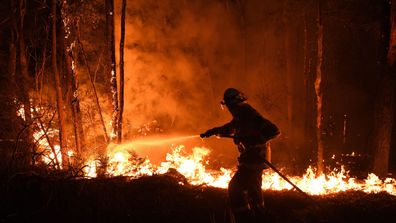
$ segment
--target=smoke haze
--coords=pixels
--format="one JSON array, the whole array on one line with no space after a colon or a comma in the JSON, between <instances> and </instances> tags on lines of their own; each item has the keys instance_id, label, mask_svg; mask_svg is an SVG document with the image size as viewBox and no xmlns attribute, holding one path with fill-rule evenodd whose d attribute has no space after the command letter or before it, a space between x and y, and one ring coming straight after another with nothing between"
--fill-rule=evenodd
<instances>
[{"instance_id":1,"label":"smoke haze","mask_svg":"<svg viewBox=\"0 0 396 223\"><path fill-rule=\"evenodd\" d=\"M224 88L232 83L232 79L240 72L240 33L232 14L221 2L153 1L134 1L127 4L126 32L125 89L126 93L125 114L126 119L133 125L139 126L151 120L157 120L163 128L168 129L188 131L201 131L216 123L212 122L219 116L219 104Z\"/></svg>"},{"instance_id":2,"label":"smoke haze","mask_svg":"<svg viewBox=\"0 0 396 223\"><path fill-rule=\"evenodd\" d=\"M272 1L268 0L230 1L141 0L142 1L127 1L125 57L125 89L124 132L127 136L132 129L156 120L163 131L187 134L196 134L210 128L224 124L232 118L227 112L220 109L219 102L225 89L229 87L236 87L247 95L251 104L266 117L278 125L282 132L282 136L275 144L278 156L287 161L306 162L313 156L312 151L316 146L315 137L315 100L313 83L316 63L316 17L315 4L311 1ZM363 10L362 1L353 1L343 4L324 3L323 10L329 12L340 10L356 11L361 13L338 14L334 16L324 14L323 22L325 28L324 71L324 115L325 141L330 142L326 151L330 153L341 148L368 148L359 137L370 134L366 130L371 128L371 123L348 123L349 141L345 142L340 137L345 115L368 119L373 115L369 109L372 98L367 96L375 89L374 85L363 85L358 82L346 82L352 77L364 76L367 83L374 81L377 66L375 62L380 57L379 44L376 40L381 33L375 28L378 24L377 9ZM369 31L362 29L354 30L360 35L355 35L342 25L335 25L340 17L357 27L361 24L371 24L374 28ZM232 142L227 141L223 144L211 139L207 143L218 148L220 152L228 153ZM116 43L119 43L120 33L120 0L116 4ZM339 61L338 55L343 55L346 49L345 42L349 45L348 56ZM343 89L336 89L335 81L342 84ZM364 43L355 39L366 38ZM346 107L338 106L335 99ZM361 113L361 109L367 109L366 113ZM363 58L359 55L370 55Z\"/></svg>"}]
</instances>

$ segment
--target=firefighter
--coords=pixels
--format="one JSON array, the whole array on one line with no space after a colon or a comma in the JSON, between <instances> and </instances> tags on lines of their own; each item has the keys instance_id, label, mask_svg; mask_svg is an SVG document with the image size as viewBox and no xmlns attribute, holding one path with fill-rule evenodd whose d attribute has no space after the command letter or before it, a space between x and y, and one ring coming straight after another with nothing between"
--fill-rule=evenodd
<instances>
[{"instance_id":1,"label":"firefighter","mask_svg":"<svg viewBox=\"0 0 396 223\"><path fill-rule=\"evenodd\" d=\"M238 167L236 172L228 185L228 193L230 205L236 222L260 222L265 221L265 215L264 202L261 189L262 181L262 173L266 166L264 162L266 158L266 150L269 145L269 141L280 134L278 127L258 113L255 109L246 102L247 99L243 93L234 88L229 88L225 91L221 104L226 106L233 118L230 122L222 126L213 128L204 133L200 134L201 138L206 138L214 135L226 137L232 137L239 150L240 154L238 158Z\"/></svg>"}]
</instances>

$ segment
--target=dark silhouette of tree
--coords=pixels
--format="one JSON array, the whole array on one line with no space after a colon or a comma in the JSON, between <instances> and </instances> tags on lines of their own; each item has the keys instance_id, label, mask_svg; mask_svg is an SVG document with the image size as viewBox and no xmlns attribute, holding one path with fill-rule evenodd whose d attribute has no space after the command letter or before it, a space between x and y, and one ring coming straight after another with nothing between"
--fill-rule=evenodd
<instances>
[{"instance_id":1,"label":"dark silhouette of tree","mask_svg":"<svg viewBox=\"0 0 396 223\"><path fill-rule=\"evenodd\" d=\"M396 1L392 0L387 8L389 14L384 18L388 19L388 22L384 22L385 26L383 29L382 38L384 49L383 58L384 66L383 64L382 76L379 85L379 91L377 94L376 99L374 119L374 151L373 172L380 176L386 176L388 172L389 162L389 158L391 143L394 114L395 86L395 82L394 78L396 53L395 54L396 44L396 29L395 25L396 17Z\"/></svg>"},{"instance_id":2,"label":"dark silhouette of tree","mask_svg":"<svg viewBox=\"0 0 396 223\"><path fill-rule=\"evenodd\" d=\"M57 52L57 0L52 0L51 5L52 27L52 66L54 78L57 106L58 117L59 133L59 140L63 161L64 167L67 163L67 158L66 160L67 155L66 151L67 145L66 121L66 116L65 116L63 96L62 86L61 79L60 75L58 71ZM57 160L57 156L54 157L59 169L59 161ZM54 150L53 152L55 155L56 153Z\"/></svg>"},{"instance_id":3,"label":"dark silhouette of tree","mask_svg":"<svg viewBox=\"0 0 396 223\"><path fill-rule=\"evenodd\" d=\"M125 20L126 4L126 0L122 0L122 4L121 25L121 29L120 50L120 84L119 89L120 87L119 98L119 109L118 120L117 141L119 143L121 143L122 139L122 122L124 106L124 52L125 32Z\"/></svg>"},{"instance_id":4,"label":"dark silhouette of tree","mask_svg":"<svg viewBox=\"0 0 396 223\"><path fill-rule=\"evenodd\" d=\"M317 7L317 54L316 75L315 86L317 109L317 115L316 120L317 128L316 132L317 146L317 162L318 174L322 173L324 169L323 158L324 148L322 136L322 109L323 103L322 96L322 90L321 86L322 82L322 74L323 52L323 32L322 13L321 0L318 0Z\"/></svg>"},{"instance_id":5,"label":"dark silhouette of tree","mask_svg":"<svg viewBox=\"0 0 396 223\"><path fill-rule=\"evenodd\" d=\"M112 131L111 138L115 139L118 135L117 130L118 132L118 116L119 112L118 93L117 85L116 64L115 51L114 16L114 0L105 0L106 12L106 24L107 28L106 31L108 55L107 61L108 61L107 73L110 74L111 89L112 99Z\"/></svg>"},{"instance_id":6,"label":"dark silhouette of tree","mask_svg":"<svg viewBox=\"0 0 396 223\"><path fill-rule=\"evenodd\" d=\"M73 44L79 32L79 22L74 19L70 14L70 6L67 2L63 2L61 6L61 13L62 25L60 26L61 34L64 38L61 38L63 54L64 54L64 68L66 75L70 80L68 83L68 105L71 109L71 113L73 125L73 129L75 141L75 147L79 155L84 152L83 150L85 146L85 139L84 132L82 124L82 117L80 105L79 81L78 70L78 61L74 58L78 58L78 49Z\"/></svg>"}]
</instances>

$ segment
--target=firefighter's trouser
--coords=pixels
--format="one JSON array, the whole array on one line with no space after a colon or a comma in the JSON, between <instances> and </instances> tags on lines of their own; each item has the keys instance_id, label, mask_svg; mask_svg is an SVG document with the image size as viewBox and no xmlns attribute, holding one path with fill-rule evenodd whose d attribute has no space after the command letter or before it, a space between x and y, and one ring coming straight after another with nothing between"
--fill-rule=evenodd
<instances>
[{"instance_id":1,"label":"firefighter's trouser","mask_svg":"<svg viewBox=\"0 0 396 223\"><path fill-rule=\"evenodd\" d=\"M231 180L228 187L228 192L231 208L235 217L236 222L255 222L257 219L265 217L262 215L265 213L264 208L264 203L261 186L262 184L262 176L263 168L262 166L240 165L237 171Z\"/></svg>"}]
</instances>

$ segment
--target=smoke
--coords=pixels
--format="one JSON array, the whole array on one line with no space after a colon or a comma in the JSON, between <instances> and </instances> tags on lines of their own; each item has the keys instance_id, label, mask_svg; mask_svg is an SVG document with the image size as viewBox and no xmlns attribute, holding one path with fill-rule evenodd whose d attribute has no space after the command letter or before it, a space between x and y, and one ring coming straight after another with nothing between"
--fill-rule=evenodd
<instances>
[{"instance_id":1,"label":"smoke","mask_svg":"<svg viewBox=\"0 0 396 223\"><path fill-rule=\"evenodd\" d=\"M238 73L241 61L239 57L240 53L240 31L232 11L224 3L217 1L175 1L171 0L159 1L128 1L127 6L126 26L125 69L125 122L135 127L142 125L153 120L157 120L163 129L177 131L201 131L219 123L214 123L220 112L219 102L224 90ZM116 30L119 30L119 20L116 20ZM225 116L222 121L226 121L230 116ZM116 37L119 41L119 31Z\"/></svg>"},{"instance_id":2,"label":"smoke","mask_svg":"<svg viewBox=\"0 0 396 223\"><path fill-rule=\"evenodd\" d=\"M273 147L277 151L273 153L287 162L300 158L304 163L315 147L315 118L316 109L313 80L316 60L316 6L312 3L303 4L287 0L282 1L258 0L246 1L216 0L189 1L181 0L138 0L127 2L125 62L125 96L124 131L128 139L130 130L155 120L166 132L186 134L196 134L229 121L231 117L227 112L220 109L219 102L225 89L229 87L236 87L247 95L250 103L261 113L280 127L282 136ZM331 26L340 22L331 22L329 16L323 18L325 28L324 77L324 89L325 99L333 97L338 90L330 90L331 84L354 73L365 73L364 77L369 77L374 72L376 57L375 50L379 47L373 35L362 32L354 36L347 29ZM341 119L347 110L331 100L324 100L324 122L334 113ZM367 95L356 96L363 102L347 103L349 113L362 113L357 104L369 110ZM208 145L217 145L219 153L228 154L231 145L228 141L224 144L214 140L209 140ZM116 42L119 43L120 27L120 0L116 4ZM355 52L360 55L357 49L368 49L362 55L374 55L357 61L344 52ZM373 48L365 46L366 41L353 41L356 36L366 36ZM354 88L365 89L352 82L344 92L354 91ZM357 7L356 16L366 18L364 11ZM322 9L331 11L335 6L328 4ZM341 140L329 138L336 141L334 147L340 147ZM337 59L343 54L347 55L341 60ZM335 125L343 126L342 120ZM350 20L357 24L361 20ZM353 76L355 81L361 77ZM346 41L344 45L338 42ZM368 111L366 117L371 117Z\"/></svg>"},{"instance_id":3,"label":"smoke","mask_svg":"<svg viewBox=\"0 0 396 223\"><path fill-rule=\"evenodd\" d=\"M283 40L279 38L278 22L274 22L263 30L263 23L255 21L250 22L249 17L243 14L244 6L238 1L226 1L140 0L142 1L127 1L125 57L125 85L124 134L128 134L136 128L154 120L167 132L185 134L196 134L231 121L231 115L225 110L221 110L219 103L226 88L235 87L246 93L252 105L282 128L285 124L285 88L279 51ZM211 148L217 152L212 153L216 160L231 161L236 162L237 152L230 140L208 139L191 146L203 145ZM116 30L120 30L120 1L116 1ZM276 20L276 18L263 15L265 23ZM116 32L116 43L120 38L120 32ZM256 4L261 5L259 0Z\"/></svg>"}]
</instances>

